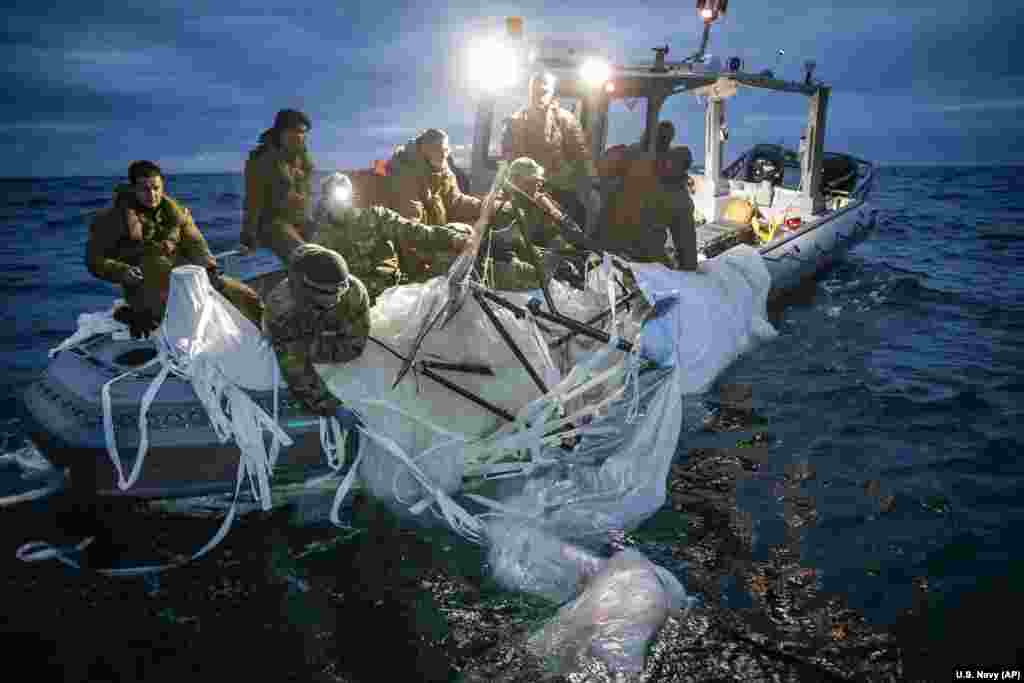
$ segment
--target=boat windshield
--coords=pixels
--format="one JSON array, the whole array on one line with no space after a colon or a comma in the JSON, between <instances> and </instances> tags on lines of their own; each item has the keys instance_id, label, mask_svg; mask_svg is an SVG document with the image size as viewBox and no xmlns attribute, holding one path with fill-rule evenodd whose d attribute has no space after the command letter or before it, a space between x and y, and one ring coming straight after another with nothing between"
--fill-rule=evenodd
<instances>
[{"instance_id":1,"label":"boat windshield","mask_svg":"<svg viewBox=\"0 0 1024 683\"><path fill-rule=\"evenodd\" d=\"M629 99L615 99L609 103L608 114L606 149L621 145L629 146L641 142L644 132L646 121L647 102L646 98L633 98Z\"/></svg>"}]
</instances>

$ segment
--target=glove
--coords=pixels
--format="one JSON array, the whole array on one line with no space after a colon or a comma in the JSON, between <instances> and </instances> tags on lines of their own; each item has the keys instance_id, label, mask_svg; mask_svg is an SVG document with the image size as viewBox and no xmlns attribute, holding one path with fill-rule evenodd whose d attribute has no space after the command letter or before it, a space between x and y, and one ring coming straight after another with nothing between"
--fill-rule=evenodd
<instances>
[{"instance_id":1,"label":"glove","mask_svg":"<svg viewBox=\"0 0 1024 683\"><path fill-rule=\"evenodd\" d=\"M224 282L222 272L216 264L214 264L206 268L209 280L214 289L219 292L223 292Z\"/></svg>"},{"instance_id":2,"label":"glove","mask_svg":"<svg viewBox=\"0 0 1024 683\"><path fill-rule=\"evenodd\" d=\"M305 399L304 402L309 410L315 414L324 417L329 417L335 415L340 406L340 402L332 396L327 396L314 399Z\"/></svg>"},{"instance_id":3,"label":"glove","mask_svg":"<svg viewBox=\"0 0 1024 683\"><path fill-rule=\"evenodd\" d=\"M115 311L113 315L114 319L124 324L128 325L130 333L133 339L148 338L153 330L158 327L160 321L154 318L150 313L143 311L138 311L127 306L123 306Z\"/></svg>"},{"instance_id":4,"label":"glove","mask_svg":"<svg viewBox=\"0 0 1024 683\"><path fill-rule=\"evenodd\" d=\"M564 215L559 225L560 232L564 239L576 248L585 248L588 241L585 233L581 227L568 215Z\"/></svg>"},{"instance_id":5,"label":"glove","mask_svg":"<svg viewBox=\"0 0 1024 683\"><path fill-rule=\"evenodd\" d=\"M142 270L137 266L131 266L122 276L121 283L127 287L134 287L142 284L144 277Z\"/></svg>"},{"instance_id":6,"label":"glove","mask_svg":"<svg viewBox=\"0 0 1024 683\"><path fill-rule=\"evenodd\" d=\"M585 281L583 276L575 264L568 260L563 260L556 266L553 277L554 278L568 283L574 287L581 290L585 288Z\"/></svg>"}]
</instances>

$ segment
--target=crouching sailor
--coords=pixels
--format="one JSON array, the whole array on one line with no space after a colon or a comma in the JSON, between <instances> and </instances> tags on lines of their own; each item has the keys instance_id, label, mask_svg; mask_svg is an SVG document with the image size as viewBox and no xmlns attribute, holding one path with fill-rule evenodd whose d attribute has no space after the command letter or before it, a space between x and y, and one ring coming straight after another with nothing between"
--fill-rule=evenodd
<instances>
[{"instance_id":1,"label":"crouching sailor","mask_svg":"<svg viewBox=\"0 0 1024 683\"><path fill-rule=\"evenodd\" d=\"M503 189L504 202L497 207L491 235L493 242L491 252L494 256L496 280L504 279L509 286L500 289L534 288L539 284L537 269L542 269L545 277L579 281L578 267L574 261L582 265L589 242L581 228L543 187L545 169L531 158L521 157L510 163L507 182Z\"/></svg>"},{"instance_id":2,"label":"crouching sailor","mask_svg":"<svg viewBox=\"0 0 1024 683\"><path fill-rule=\"evenodd\" d=\"M258 324L262 315L262 304L256 292L242 282L220 275L206 241L187 208L165 194L163 172L154 162L137 160L129 168L129 185L116 186L113 207L98 213L90 228L86 252L86 263L90 272L98 278L122 285L128 308L115 312L115 317L129 325L134 337L146 336L160 324L164 314L171 270L180 265L192 264L207 268L212 284L245 315Z\"/></svg>"},{"instance_id":3,"label":"crouching sailor","mask_svg":"<svg viewBox=\"0 0 1024 683\"><path fill-rule=\"evenodd\" d=\"M336 252L316 244L308 243L296 247L291 254L287 278L275 287L267 297L263 328L275 352L280 369L292 395L301 401L309 411L322 416L337 415L342 404L331 393L314 368L314 364L344 363L357 359L363 352L370 333L370 302L365 285L350 273L345 259Z\"/></svg>"},{"instance_id":4,"label":"crouching sailor","mask_svg":"<svg viewBox=\"0 0 1024 683\"><path fill-rule=\"evenodd\" d=\"M392 210L377 205L363 210L351 206L352 185L347 176L335 172L324 181L322 194L314 220L318 231L312 242L346 254L351 272L365 284L372 302L385 290L395 285L422 282L439 275L445 275L457 256L468 246L473 233L472 227L463 223L449 223L443 226L431 226L405 218Z\"/></svg>"}]
</instances>

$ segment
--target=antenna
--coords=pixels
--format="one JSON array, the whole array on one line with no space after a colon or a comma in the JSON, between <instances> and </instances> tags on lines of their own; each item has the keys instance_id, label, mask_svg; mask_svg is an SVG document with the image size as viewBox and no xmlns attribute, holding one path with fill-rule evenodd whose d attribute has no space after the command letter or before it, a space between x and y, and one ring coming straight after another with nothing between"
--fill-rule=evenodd
<instances>
[{"instance_id":1,"label":"antenna","mask_svg":"<svg viewBox=\"0 0 1024 683\"><path fill-rule=\"evenodd\" d=\"M711 24L726 12L728 0L696 0L696 6L698 13L704 24L700 47L697 52L686 59L682 61L685 63L703 61L709 38Z\"/></svg>"}]
</instances>

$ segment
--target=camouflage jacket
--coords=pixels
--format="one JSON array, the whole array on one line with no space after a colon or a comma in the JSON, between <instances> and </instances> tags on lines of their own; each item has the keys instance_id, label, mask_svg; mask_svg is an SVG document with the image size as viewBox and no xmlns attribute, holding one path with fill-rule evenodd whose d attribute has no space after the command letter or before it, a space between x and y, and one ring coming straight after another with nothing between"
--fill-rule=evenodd
<instances>
[{"instance_id":1,"label":"camouflage jacket","mask_svg":"<svg viewBox=\"0 0 1024 683\"><path fill-rule=\"evenodd\" d=\"M508 161L520 157L529 157L545 168L549 185L568 190L574 190L576 177L580 174L595 175L586 136L574 114L561 107L554 99L545 109L523 108L509 117L502 135L501 145L503 157Z\"/></svg>"},{"instance_id":2,"label":"camouflage jacket","mask_svg":"<svg viewBox=\"0 0 1024 683\"><path fill-rule=\"evenodd\" d=\"M512 193L509 201L504 202L497 208L492 224L497 228L513 225L513 232L522 241L517 225L521 225L535 248L565 252L575 251L575 247L566 238L565 233L582 231L568 216L566 212L547 193L539 192L535 199L537 203L531 202L518 194ZM557 212L561 212L561 220L556 219ZM550 210L544 210L542 206L548 206Z\"/></svg>"},{"instance_id":3,"label":"camouflage jacket","mask_svg":"<svg viewBox=\"0 0 1024 683\"><path fill-rule=\"evenodd\" d=\"M86 263L90 272L98 278L121 284L127 270L132 267L141 267L144 278L142 285L124 288L126 300L134 309L147 310L158 317L162 317L167 295L171 270L180 265L191 264L209 267L216 264L206 241L196 225L189 211L166 195L155 209L148 209L139 205L130 188L120 185L115 191L115 206L98 213L90 228L86 251Z\"/></svg>"},{"instance_id":4,"label":"camouflage jacket","mask_svg":"<svg viewBox=\"0 0 1024 683\"><path fill-rule=\"evenodd\" d=\"M606 225L599 240L604 248L639 262L661 262L671 267L675 266L665 250L666 230L671 235L678 263L685 269L691 270L696 267L696 244L693 200L686 189L669 189L662 184L644 196L637 224Z\"/></svg>"},{"instance_id":5,"label":"camouflage jacket","mask_svg":"<svg viewBox=\"0 0 1024 683\"><path fill-rule=\"evenodd\" d=\"M314 242L338 252L345 257L350 272L363 281L373 302L386 289L399 283L418 282L446 273L470 234L469 226L458 224L431 226L407 219L387 208L376 206L365 209L349 209L339 216L321 221Z\"/></svg>"},{"instance_id":6,"label":"camouflage jacket","mask_svg":"<svg viewBox=\"0 0 1024 683\"><path fill-rule=\"evenodd\" d=\"M392 162L390 207L404 217L430 225L443 225L450 222L474 222L480 217L481 200L470 195L463 194L459 189L455 175L447 165L440 171L434 170L424 158L416 152L415 143L411 143L396 154Z\"/></svg>"},{"instance_id":7,"label":"camouflage jacket","mask_svg":"<svg viewBox=\"0 0 1024 683\"><path fill-rule=\"evenodd\" d=\"M352 361L363 353L370 331L370 303L366 288L356 277L350 277L350 287L341 297L336 307L323 311L300 305L287 278L278 284L266 298L263 322L263 330L274 350L283 377L287 383L291 394L303 402L309 410L318 414L331 414L340 403L334 398L314 367L316 363L340 363Z\"/></svg>"},{"instance_id":8,"label":"camouflage jacket","mask_svg":"<svg viewBox=\"0 0 1024 683\"><path fill-rule=\"evenodd\" d=\"M291 157L271 142L267 141L251 151L244 167L245 193L240 243L250 247L260 246L265 241L264 232L267 225L275 221L282 221L300 226L306 221L306 213L312 197L312 180L314 165L307 151Z\"/></svg>"}]
</instances>

